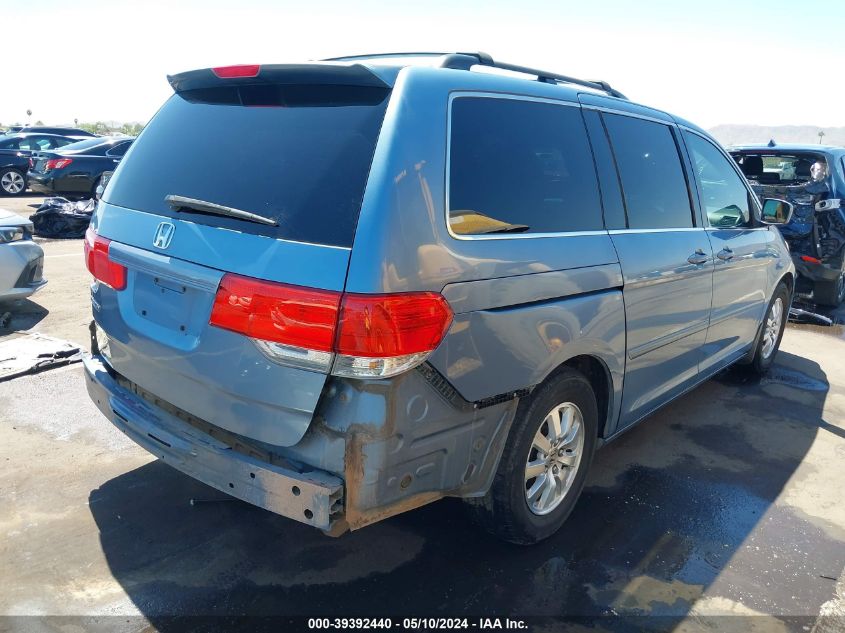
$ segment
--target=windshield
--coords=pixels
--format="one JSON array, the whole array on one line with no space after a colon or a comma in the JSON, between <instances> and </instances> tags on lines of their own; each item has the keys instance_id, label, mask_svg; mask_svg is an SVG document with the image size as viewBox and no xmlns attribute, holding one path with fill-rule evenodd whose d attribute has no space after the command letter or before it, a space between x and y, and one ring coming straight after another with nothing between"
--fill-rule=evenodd
<instances>
[{"instance_id":1,"label":"windshield","mask_svg":"<svg viewBox=\"0 0 845 633\"><path fill-rule=\"evenodd\" d=\"M353 86L264 86L252 93L243 87L180 93L170 98L136 141L112 179L103 199L110 204L220 227L298 241L350 247L369 171L388 98L386 89L365 89ZM237 218L199 213L186 208L174 209L166 200L167 196L179 196L243 211L274 220L276 226L252 223Z\"/></svg>"},{"instance_id":2,"label":"windshield","mask_svg":"<svg viewBox=\"0 0 845 633\"><path fill-rule=\"evenodd\" d=\"M826 160L822 155L811 153L750 153L745 152L732 154L747 178L761 184L788 185L796 185L813 181L818 182L824 181L828 175L828 168Z\"/></svg>"}]
</instances>

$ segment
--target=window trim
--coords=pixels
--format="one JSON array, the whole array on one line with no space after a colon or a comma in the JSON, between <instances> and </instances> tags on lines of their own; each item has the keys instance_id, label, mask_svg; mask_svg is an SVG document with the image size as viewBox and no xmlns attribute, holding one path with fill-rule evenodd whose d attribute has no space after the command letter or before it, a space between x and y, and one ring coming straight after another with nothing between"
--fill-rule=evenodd
<instances>
[{"instance_id":1,"label":"window trim","mask_svg":"<svg viewBox=\"0 0 845 633\"><path fill-rule=\"evenodd\" d=\"M456 99L469 97L474 98L502 99L544 103L567 107L574 107L580 111L582 107L579 102L499 92L458 90L450 93L447 108L446 143L446 151L444 187L444 219L448 234L454 239L462 241L483 241L551 238L567 236L607 236L609 231L605 228L598 230L497 234L462 235L452 231L450 223L450 188L452 124L452 111L453 103ZM600 184L596 176L596 184L601 201ZM585 123L584 128L585 134L589 143L589 134ZM601 221L605 224L603 211L601 207ZM595 159L590 144L591 159Z\"/></svg>"},{"instance_id":2,"label":"window trim","mask_svg":"<svg viewBox=\"0 0 845 633\"><path fill-rule=\"evenodd\" d=\"M129 143L129 141L119 141L112 147L107 150L104 155L108 157L114 158L115 157L122 158L128 150L128 146L122 155L115 155L110 152L115 151L113 150L119 149L123 147Z\"/></svg>"},{"instance_id":3,"label":"window trim","mask_svg":"<svg viewBox=\"0 0 845 633\"><path fill-rule=\"evenodd\" d=\"M699 216L699 208L697 182L695 196L691 184L696 182L689 172L686 160L688 156L687 149L680 133L679 126L675 123L644 115L606 108L595 108L602 114L601 119L610 149L619 182L626 222L625 232L633 233L652 232L673 232L693 230L700 230L705 228ZM692 227L664 227L648 229L631 229L630 224L630 217L620 168L616 156L616 151L604 115L605 113L614 115L627 117L664 125L668 130L673 141L684 180L692 223Z\"/></svg>"},{"instance_id":4,"label":"window trim","mask_svg":"<svg viewBox=\"0 0 845 633\"><path fill-rule=\"evenodd\" d=\"M751 226L743 227L717 227L710 224L708 215L702 207L702 214L706 230L740 230L744 231L753 230L768 230L768 226L760 224L761 207L757 196L751 188L745 176L732 156L717 142L698 131L683 125L678 125L682 133L691 133L709 143L727 160L740 179L746 190L751 207ZM701 199L701 192L698 174L693 174L697 196ZM684 147L689 157L691 151L684 140Z\"/></svg>"}]
</instances>

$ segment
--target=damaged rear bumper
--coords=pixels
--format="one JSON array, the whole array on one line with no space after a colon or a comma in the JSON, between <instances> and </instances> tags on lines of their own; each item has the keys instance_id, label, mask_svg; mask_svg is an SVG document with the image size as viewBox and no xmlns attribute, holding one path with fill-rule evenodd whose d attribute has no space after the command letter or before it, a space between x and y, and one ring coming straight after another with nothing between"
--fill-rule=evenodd
<instances>
[{"instance_id":1,"label":"damaged rear bumper","mask_svg":"<svg viewBox=\"0 0 845 633\"><path fill-rule=\"evenodd\" d=\"M192 425L151 404L120 385L100 356L86 356L83 361L89 395L104 415L119 429L139 445L175 468L204 483L246 502L329 532L343 515L343 480L329 473L317 470L301 472L259 460L240 452Z\"/></svg>"}]
</instances>

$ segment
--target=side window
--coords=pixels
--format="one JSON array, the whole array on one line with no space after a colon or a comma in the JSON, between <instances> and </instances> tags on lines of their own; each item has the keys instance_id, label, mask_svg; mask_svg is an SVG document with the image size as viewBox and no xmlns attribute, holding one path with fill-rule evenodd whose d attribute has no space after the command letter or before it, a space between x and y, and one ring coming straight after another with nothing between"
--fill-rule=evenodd
<instances>
[{"instance_id":1,"label":"side window","mask_svg":"<svg viewBox=\"0 0 845 633\"><path fill-rule=\"evenodd\" d=\"M20 139L10 139L5 141L0 141L0 149L20 149Z\"/></svg>"},{"instance_id":2,"label":"side window","mask_svg":"<svg viewBox=\"0 0 845 633\"><path fill-rule=\"evenodd\" d=\"M601 205L593 160L580 109L572 106L505 98L459 97L452 102L449 189L449 221L451 230L458 235L501 233L540 233L603 230Z\"/></svg>"},{"instance_id":3,"label":"side window","mask_svg":"<svg viewBox=\"0 0 845 633\"><path fill-rule=\"evenodd\" d=\"M106 152L106 156L119 157L124 155L129 148L131 143L127 142L123 142L118 144Z\"/></svg>"},{"instance_id":4,"label":"side window","mask_svg":"<svg viewBox=\"0 0 845 633\"><path fill-rule=\"evenodd\" d=\"M663 124L621 115L605 114L604 119L611 143L622 183L628 218L628 227L634 229L693 228L693 218L687 185L676 143L670 127Z\"/></svg>"},{"instance_id":5,"label":"side window","mask_svg":"<svg viewBox=\"0 0 845 633\"><path fill-rule=\"evenodd\" d=\"M62 147L75 141L71 139L63 138L52 138L51 143L53 148L57 148Z\"/></svg>"},{"instance_id":6,"label":"side window","mask_svg":"<svg viewBox=\"0 0 845 633\"><path fill-rule=\"evenodd\" d=\"M31 137L32 145L31 149L36 150L44 150L51 149L52 144L50 139L46 137Z\"/></svg>"},{"instance_id":7,"label":"side window","mask_svg":"<svg viewBox=\"0 0 845 633\"><path fill-rule=\"evenodd\" d=\"M699 187L700 200L710 226L724 228L749 227L751 223L749 192L736 171L725 156L710 142L696 134L684 132L684 138L689 150Z\"/></svg>"}]
</instances>

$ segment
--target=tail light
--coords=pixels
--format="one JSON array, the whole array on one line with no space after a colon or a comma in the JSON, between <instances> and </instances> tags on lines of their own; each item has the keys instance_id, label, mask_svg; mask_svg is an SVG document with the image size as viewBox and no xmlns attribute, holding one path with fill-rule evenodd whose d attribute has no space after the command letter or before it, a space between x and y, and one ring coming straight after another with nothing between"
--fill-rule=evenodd
<instances>
[{"instance_id":1,"label":"tail light","mask_svg":"<svg viewBox=\"0 0 845 633\"><path fill-rule=\"evenodd\" d=\"M59 158L57 159L50 159L45 163L44 170L47 171L54 169L61 169L65 167L70 165L73 161L69 158Z\"/></svg>"},{"instance_id":2,"label":"tail light","mask_svg":"<svg viewBox=\"0 0 845 633\"><path fill-rule=\"evenodd\" d=\"M802 260L809 263L820 264L823 262L818 258L806 255L803 255L799 257Z\"/></svg>"},{"instance_id":3,"label":"tail light","mask_svg":"<svg viewBox=\"0 0 845 633\"><path fill-rule=\"evenodd\" d=\"M350 377L390 377L422 363L440 343L452 321L452 311L443 296L431 292L373 295L334 292L263 281L228 274L223 277L216 296L210 319L212 325L251 337L263 352L279 363Z\"/></svg>"},{"instance_id":4,"label":"tail light","mask_svg":"<svg viewBox=\"0 0 845 633\"><path fill-rule=\"evenodd\" d=\"M84 243L84 250L86 265L90 273L99 281L117 290L123 290L126 286L126 268L110 259L109 254L110 240L99 236L89 227L86 232Z\"/></svg>"},{"instance_id":5,"label":"tail light","mask_svg":"<svg viewBox=\"0 0 845 633\"><path fill-rule=\"evenodd\" d=\"M214 74L220 78L256 77L259 73L260 69L260 65L254 64L244 64L240 65L235 65L220 67L215 67L211 69Z\"/></svg>"}]
</instances>

